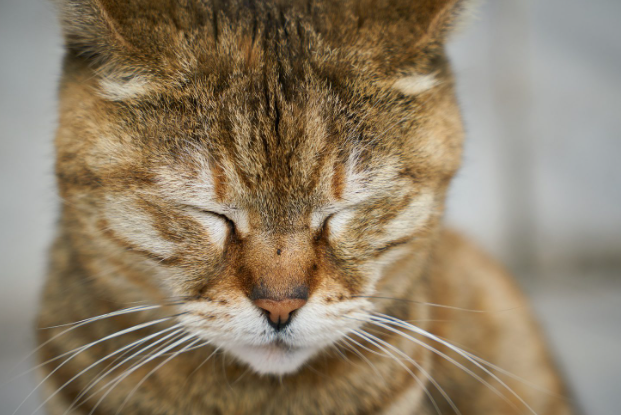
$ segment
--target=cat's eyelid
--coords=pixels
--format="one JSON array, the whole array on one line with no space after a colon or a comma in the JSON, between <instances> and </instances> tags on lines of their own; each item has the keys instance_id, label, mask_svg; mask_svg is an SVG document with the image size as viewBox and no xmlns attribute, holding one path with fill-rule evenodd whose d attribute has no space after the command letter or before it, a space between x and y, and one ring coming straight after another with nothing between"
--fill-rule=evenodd
<instances>
[{"instance_id":1,"label":"cat's eyelid","mask_svg":"<svg viewBox=\"0 0 621 415\"><path fill-rule=\"evenodd\" d=\"M342 202L329 204L319 208L314 211L311 216L311 225L312 229L317 229L321 228L330 217L339 214L343 212L349 211L354 209L369 198L365 198L361 200L352 201L351 203Z\"/></svg>"},{"instance_id":2,"label":"cat's eyelid","mask_svg":"<svg viewBox=\"0 0 621 415\"><path fill-rule=\"evenodd\" d=\"M312 212L311 217L311 228L315 230L320 229L329 217L335 214L341 210L335 208L327 209L322 207Z\"/></svg>"},{"instance_id":3,"label":"cat's eyelid","mask_svg":"<svg viewBox=\"0 0 621 415\"><path fill-rule=\"evenodd\" d=\"M225 205L220 205L212 204L208 205L200 204L202 205L194 204L183 203L179 205L185 209L190 209L194 211L207 213L211 213L217 215L224 216L228 218L229 215L233 215L240 210L238 208L233 206Z\"/></svg>"},{"instance_id":4,"label":"cat's eyelid","mask_svg":"<svg viewBox=\"0 0 621 415\"><path fill-rule=\"evenodd\" d=\"M230 222L234 225L237 232L242 235L249 233L249 221L248 216L244 210L234 205L216 204L189 204L182 204L183 208L192 212L195 214L210 214L221 217L221 218Z\"/></svg>"}]
</instances>

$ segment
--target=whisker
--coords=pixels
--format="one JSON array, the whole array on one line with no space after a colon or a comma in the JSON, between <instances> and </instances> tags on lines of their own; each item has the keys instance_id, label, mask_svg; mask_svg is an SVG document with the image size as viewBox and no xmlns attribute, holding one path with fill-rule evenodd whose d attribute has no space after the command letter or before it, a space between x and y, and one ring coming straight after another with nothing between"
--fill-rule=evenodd
<instances>
[{"instance_id":1,"label":"whisker","mask_svg":"<svg viewBox=\"0 0 621 415\"><path fill-rule=\"evenodd\" d=\"M474 372L444 353L420 340L415 338L392 327L387 326L377 321L370 321L371 324L375 324L385 329L400 335L405 338L410 340L432 352L442 357L462 370L483 384L508 403L513 405L498 389L494 387ZM514 406L516 410L518 409Z\"/></svg>"},{"instance_id":2,"label":"whisker","mask_svg":"<svg viewBox=\"0 0 621 415\"><path fill-rule=\"evenodd\" d=\"M381 340L376 337L360 330L352 332L360 337L386 353L386 357L390 357L402 367L410 374L423 390L425 394L429 399L432 404L438 415L441 415L441 412L435 400L431 394L426 386L419 377L410 370L401 360L396 358L392 353L385 348L378 344L375 340ZM420 370L422 369L418 363L414 363L417 368Z\"/></svg>"},{"instance_id":3,"label":"whisker","mask_svg":"<svg viewBox=\"0 0 621 415\"><path fill-rule=\"evenodd\" d=\"M15 376L6 383L13 381L18 378L34 371L50 363L60 359L77 351L78 351L86 346L80 346L71 350L70 350L36 365L21 373ZM55 339L58 335L42 344L38 349L44 346L51 341ZM181 315L188 314L186 313L181 313L168 317L167 319L173 318Z\"/></svg>"},{"instance_id":4,"label":"whisker","mask_svg":"<svg viewBox=\"0 0 621 415\"><path fill-rule=\"evenodd\" d=\"M199 349L207 345L211 344L211 341L205 341L204 343L194 346L186 350L186 352L188 352L194 350ZM177 352L171 352L169 353L162 354L158 357L160 357L168 356L175 353ZM152 356L152 354L149 354L145 356Z\"/></svg>"},{"instance_id":5,"label":"whisker","mask_svg":"<svg viewBox=\"0 0 621 415\"><path fill-rule=\"evenodd\" d=\"M370 365L370 366L376 373L379 377L381 377L385 384L385 378L381 372L379 370L375 364L373 364L371 360L370 360L361 352L354 346L353 346L348 343L346 345L361 358ZM359 343L350 337L348 335L344 340L350 341L366 349L366 348Z\"/></svg>"},{"instance_id":6,"label":"whisker","mask_svg":"<svg viewBox=\"0 0 621 415\"><path fill-rule=\"evenodd\" d=\"M179 389L182 394L185 387L191 380L193 376L220 350L220 347L216 347L193 371L186 377L182 385L180 385ZM202 347L206 346L211 343L207 341L198 346ZM245 374L252 369L248 368L248 370L241 375L236 381L238 381ZM178 396L177 401L182 397ZM192 350L191 348L187 351Z\"/></svg>"},{"instance_id":7,"label":"whisker","mask_svg":"<svg viewBox=\"0 0 621 415\"><path fill-rule=\"evenodd\" d=\"M56 372L63 366L84 351L98 344L107 340L121 336L125 334L158 324L171 319L171 317L167 317L161 319L136 325L126 329L124 329L81 347L74 353L49 373L26 397L15 410L12 415L15 415L25 403L33 394L39 388Z\"/></svg>"},{"instance_id":8,"label":"whisker","mask_svg":"<svg viewBox=\"0 0 621 415\"><path fill-rule=\"evenodd\" d=\"M139 350L131 356L116 364L112 363L113 367L108 366L91 382L79 393L65 413L68 414L72 408L79 405L80 399L84 396L104 378L115 370L134 357L151 348L171 337L179 334L184 330L178 328L182 325L180 323L169 328L132 343L132 344L137 343L132 348L140 345L170 330L176 330L171 333ZM82 403L87 401L85 399Z\"/></svg>"},{"instance_id":9,"label":"whisker","mask_svg":"<svg viewBox=\"0 0 621 415\"><path fill-rule=\"evenodd\" d=\"M158 308L161 306L136 306L110 313L81 320L76 322L41 328L39 330L44 330L69 326L73 326L55 335L41 344L18 362L11 371L15 371L18 367L40 350L42 348L59 337L77 328L93 322L116 316L135 312L144 311L148 309ZM39 367L39 366L31 369L12 378L7 382L10 382L26 374ZM64 355L71 353L70 351ZM63 357L62 355L57 358ZM49 362L54 360L50 360Z\"/></svg>"},{"instance_id":10,"label":"whisker","mask_svg":"<svg viewBox=\"0 0 621 415\"><path fill-rule=\"evenodd\" d=\"M446 392L433 377L429 374L427 370L422 367L419 363L402 351L395 346L379 338L368 333L365 334L375 339L375 341L379 342L394 351L400 355L407 361L415 365L429 380L432 384L438 391L457 415L461 415L461 413L453 401Z\"/></svg>"},{"instance_id":11,"label":"whisker","mask_svg":"<svg viewBox=\"0 0 621 415\"><path fill-rule=\"evenodd\" d=\"M115 387L130 375L138 369L143 366L147 363L157 358L162 354L167 352L177 346L186 342L187 341L192 339L195 335L189 335L182 338L167 346L159 353L146 359L116 378L113 382L114 382L98 401L89 413L89 415L93 415L97 408L101 403L112 391ZM105 388L110 382L103 387Z\"/></svg>"},{"instance_id":12,"label":"whisker","mask_svg":"<svg viewBox=\"0 0 621 415\"><path fill-rule=\"evenodd\" d=\"M140 357L140 360L130 365L130 367L125 370L130 370L146 361L151 355L143 356L142 353L158 345L159 345L156 349L156 353L159 352L173 342L177 340L183 335L184 331L183 329L179 329L171 333L142 348L108 370L92 382L89 385L86 390L82 391L75 401L77 406L81 405L97 395L119 379L125 372L121 373L110 380L104 385L94 392L88 397L80 402L77 401L84 396L95 386L115 370L136 357Z\"/></svg>"},{"instance_id":13,"label":"whisker","mask_svg":"<svg viewBox=\"0 0 621 415\"><path fill-rule=\"evenodd\" d=\"M339 342L335 343L331 349L335 351L342 357L344 361L351 363L352 363L350 359L339 349L340 344L340 340ZM342 340L344 340L343 338Z\"/></svg>"},{"instance_id":14,"label":"whisker","mask_svg":"<svg viewBox=\"0 0 621 415\"><path fill-rule=\"evenodd\" d=\"M249 373L252 371L252 368L248 367L238 378L233 381L232 385L234 385L236 384L242 379Z\"/></svg>"},{"instance_id":15,"label":"whisker","mask_svg":"<svg viewBox=\"0 0 621 415\"><path fill-rule=\"evenodd\" d=\"M517 410L517 407L504 396L500 391L471 370L444 353L418 339L401 332L393 328L376 321L365 319L371 316L362 316L364 321L373 324L400 335L405 338L410 340L443 358L465 372L484 385L515 409Z\"/></svg>"},{"instance_id":16,"label":"whisker","mask_svg":"<svg viewBox=\"0 0 621 415\"><path fill-rule=\"evenodd\" d=\"M431 307L448 309L452 310L461 311L472 313L494 313L512 311L520 308L519 306L505 309L493 310L484 310L463 308L459 307L441 304L434 303L424 302L408 299L399 298L383 296L372 296L356 295L351 298L366 298L387 300L396 301L400 301L410 303L423 305Z\"/></svg>"},{"instance_id":17,"label":"whisker","mask_svg":"<svg viewBox=\"0 0 621 415\"><path fill-rule=\"evenodd\" d=\"M174 325L173 327L166 329L129 344L117 350L98 360L85 368L71 378L61 386L57 390L51 394L36 408L34 412L36 412L40 409L51 399L55 396L67 386L79 377L97 365L113 356L114 356L129 348L134 346L145 342L154 337L158 336L167 331L169 331L175 327Z\"/></svg>"},{"instance_id":18,"label":"whisker","mask_svg":"<svg viewBox=\"0 0 621 415\"><path fill-rule=\"evenodd\" d=\"M44 330L63 327L71 326L79 324L92 322L120 315L132 313L134 312L145 311L163 307L160 305L151 305L147 306L136 306L100 315L87 318L77 321L53 326L43 327L39 328L39 330Z\"/></svg>"},{"instance_id":19,"label":"whisker","mask_svg":"<svg viewBox=\"0 0 621 415\"><path fill-rule=\"evenodd\" d=\"M463 352L473 359L486 366L499 372L508 377L512 379L520 382L536 390L551 396L562 399L566 399L566 397L560 394L552 392L533 383L529 381L490 362L477 356L472 353L467 351L462 348Z\"/></svg>"},{"instance_id":20,"label":"whisker","mask_svg":"<svg viewBox=\"0 0 621 415\"><path fill-rule=\"evenodd\" d=\"M376 315L371 318L378 318L385 323L384 325L386 329L400 333L402 333L389 327L385 324L391 324L396 325L435 341L447 347L463 357L483 371L500 384L526 407L532 414L537 415L537 413L518 394L503 381L490 371L475 360L471 358L462 350L458 347L416 326L406 323L404 323L397 319L380 313L373 313ZM414 341L421 345L425 344L416 339ZM502 395L508 403L514 406L507 398ZM415 339L410 336L407 338Z\"/></svg>"},{"instance_id":21,"label":"whisker","mask_svg":"<svg viewBox=\"0 0 621 415\"><path fill-rule=\"evenodd\" d=\"M193 375L211 359L220 349L220 347L217 347L217 348L213 350L213 352L206 357L207 358L203 360L203 362L192 371L188 377L189 378ZM210 343L204 343L203 346L204 346Z\"/></svg>"},{"instance_id":22,"label":"whisker","mask_svg":"<svg viewBox=\"0 0 621 415\"><path fill-rule=\"evenodd\" d=\"M129 401L131 397L140 387L146 380L158 370L173 359L183 353L187 352L192 347L202 340L197 338L192 342L188 345L187 345L179 351L174 354L170 356L158 365L153 369L144 377L140 381L130 392L121 405L118 409L115 415L119 415L122 410Z\"/></svg>"}]
</instances>

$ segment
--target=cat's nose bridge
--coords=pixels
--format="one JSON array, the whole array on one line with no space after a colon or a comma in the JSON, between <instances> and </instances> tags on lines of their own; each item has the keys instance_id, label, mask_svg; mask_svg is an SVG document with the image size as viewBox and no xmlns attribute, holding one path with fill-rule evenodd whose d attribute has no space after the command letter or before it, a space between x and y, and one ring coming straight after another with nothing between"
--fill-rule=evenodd
<instances>
[{"instance_id":1,"label":"cat's nose bridge","mask_svg":"<svg viewBox=\"0 0 621 415\"><path fill-rule=\"evenodd\" d=\"M314 260L314 252L310 238L305 235L282 235L284 236L260 237L248 242L246 247L245 258L249 266L253 268L255 276L266 283L268 283L272 280L292 279L301 282L308 273L307 270Z\"/></svg>"},{"instance_id":2,"label":"cat's nose bridge","mask_svg":"<svg viewBox=\"0 0 621 415\"><path fill-rule=\"evenodd\" d=\"M308 299L310 288L313 284L315 259L312 244L306 241L302 237L293 235L286 235L282 237L270 237L258 238L247 245L244 259L247 292L252 300L265 299L276 301L295 299L295 300Z\"/></svg>"},{"instance_id":3,"label":"cat's nose bridge","mask_svg":"<svg viewBox=\"0 0 621 415\"><path fill-rule=\"evenodd\" d=\"M270 235L256 235L248 240L248 245L253 254L259 254L267 257L271 257L276 260L281 260L298 256L306 256L312 249L312 237L306 232L298 232L293 233Z\"/></svg>"}]
</instances>

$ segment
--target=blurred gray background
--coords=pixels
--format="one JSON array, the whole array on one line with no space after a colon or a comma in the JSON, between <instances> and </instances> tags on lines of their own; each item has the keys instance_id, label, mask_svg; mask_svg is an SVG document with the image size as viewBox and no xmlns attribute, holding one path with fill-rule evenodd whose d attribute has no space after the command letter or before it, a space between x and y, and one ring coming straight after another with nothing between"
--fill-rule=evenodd
<instances>
[{"instance_id":1,"label":"blurred gray background","mask_svg":"<svg viewBox=\"0 0 621 415\"><path fill-rule=\"evenodd\" d=\"M586 414L621 414L621 224L621 0L487 0L475 14L471 22L450 45L468 136L463 169L453 184L447 219L508 265L528 293L560 363ZM6 383L7 378L26 369L11 370L33 347L33 318L46 265L46 251L51 241L59 204L54 187L52 142L56 120L55 96L62 52L59 31L51 2L43 0L0 0L0 414L11 414L36 383L28 376ZM31 414L38 405L36 398L29 400L20 413Z\"/></svg>"}]
</instances>

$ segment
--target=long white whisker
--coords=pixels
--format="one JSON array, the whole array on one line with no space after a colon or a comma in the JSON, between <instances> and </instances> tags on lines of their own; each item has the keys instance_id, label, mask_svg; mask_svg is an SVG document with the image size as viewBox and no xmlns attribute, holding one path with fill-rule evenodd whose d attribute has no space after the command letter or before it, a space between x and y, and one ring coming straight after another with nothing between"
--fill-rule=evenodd
<instances>
[{"instance_id":1,"label":"long white whisker","mask_svg":"<svg viewBox=\"0 0 621 415\"><path fill-rule=\"evenodd\" d=\"M413 337L394 328L373 320L368 323L374 324L385 329L398 334L405 338L410 340L443 358L454 365L480 382L501 398L515 409L518 410L513 403L497 389L474 372L444 353L420 340Z\"/></svg>"},{"instance_id":2,"label":"long white whisker","mask_svg":"<svg viewBox=\"0 0 621 415\"><path fill-rule=\"evenodd\" d=\"M144 347L123 360L98 377L95 381L91 383L85 391L81 392L74 402L78 406L86 402L107 388L121 378L128 371L140 365L153 355L142 356L142 353L158 345L159 345L156 349L157 354L170 344L183 336L184 330L182 329L178 329ZM124 372L119 374L102 386L88 397L81 402L76 401L82 397L95 386L105 377L124 364L140 355L141 359L134 363Z\"/></svg>"},{"instance_id":3,"label":"long white whisker","mask_svg":"<svg viewBox=\"0 0 621 415\"><path fill-rule=\"evenodd\" d=\"M436 308L441 308L451 310L482 314L489 313L495 313L512 311L519 308L518 306L505 309L493 310L489 310L471 309L429 302L425 302L414 300L381 296L372 296L358 295L356 296L351 296L354 298L366 298L382 300L397 301L423 305Z\"/></svg>"},{"instance_id":4,"label":"long white whisker","mask_svg":"<svg viewBox=\"0 0 621 415\"><path fill-rule=\"evenodd\" d=\"M179 351L170 356L154 368L144 377L140 381L132 390L127 396L121 405L118 409L115 415L119 415L121 411L129 401L131 397L140 387L146 380L158 370L173 359L181 354L186 352L197 343L201 342L201 339L196 339L188 345L187 345Z\"/></svg>"},{"instance_id":5,"label":"long white whisker","mask_svg":"<svg viewBox=\"0 0 621 415\"><path fill-rule=\"evenodd\" d=\"M461 415L461 413L453 401L446 392L432 376L417 362L415 360L399 349L391 344L381 339L376 336L371 335L370 333L365 333L376 341L393 350L401 356L406 360L415 365L429 380L432 384L438 391L442 395L449 405L457 415Z\"/></svg>"},{"instance_id":6,"label":"long white whisker","mask_svg":"<svg viewBox=\"0 0 621 415\"><path fill-rule=\"evenodd\" d=\"M444 353L429 345L407 334L374 320L368 320L368 316L363 315L361 321L376 325L392 332L396 333L405 338L416 343L443 358L474 378L485 386L515 409L518 410L513 403L496 388L482 378L471 370Z\"/></svg>"},{"instance_id":7,"label":"long white whisker","mask_svg":"<svg viewBox=\"0 0 621 415\"><path fill-rule=\"evenodd\" d=\"M512 373L477 356L472 353L462 349L465 354L476 360L480 363L503 374L508 377L520 382L536 390L554 397L563 399L567 397L560 394L552 392L533 383Z\"/></svg>"},{"instance_id":8,"label":"long white whisker","mask_svg":"<svg viewBox=\"0 0 621 415\"><path fill-rule=\"evenodd\" d=\"M85 368L71 378L50 395L36 408L34 412L36 412L40 409L51 399L55 396L63 389L72 382L85 373L102 362L120 353L129 348L147 341L151 338L158 336L167 331L169 331L175 327L176 326L160 331L145 338L138 340L127 345L117 350L98 360Z\"/></svg>"},{"instance_id":9,"label":"long white whisker","mask_svg":"<svg viewBox=\"0 0 621 415\"><path fill-rule=\"evenodd\" d=\"M358 330L353 332L363 339L372 344L380 350L381 350L387 355L385 356L391 358L401 366L412 376L422 389L429 399L437 413L441 415L441 412L435 400L424 383L420 379L417 375L412 372L402 361L395 356L388 350L377 343L374 339L378 338L365 332Z\"/></svg>"},{"instance_id":10,"label":"long white whisker","mask_svg":"<svg viewBox=\"0 0 621 415\"><path fill-rule=\"evenodd\" d=\"M165 333L172 330L176 330L171 333L143 348L136 352L131 356L123 360L112 367L104 369L104 373L100 375L81 391L79 395L74 400L69 408L65 412L67 415L73 407L77 405L81 398L93 388L99 381L119 367L137 355L155 346L166 339L178 334L184 330L179 328L182 324L177 324L166 329L156 333L134 342L123 349L129 349L129 350Z\"/></svg>"},{"instance_id":11,"label":"long white whisker","mask_svg":"<svg viewBox=\"0 0 621 415\"><path fill-rule=\"evenodd\" d=\"M80 346L70 350L36 365L31 367L27 370L7 381L8 383L18 378L34 371L50 363L72 354L75 352L79 351L86 346ZM64 333L73 329L73 328L68 330L55 336L44 343L35 350L31 354L36 352L39 349L44 346L48 343ZM177 315L187 314L185 313L181 313ZM178 315L169 317L172 318ZM0 386L1 388L4 384ZM24 358L27 359L28 357Z\"/></svg>"},{"instance_id":12,"label":"long white whisker","mask_svg":"<svg viewBox=\"0 0 621 415\"><path fill-rule=\"evenodd\" d=\"M113 338L115 338L131 332L157 324L172 319L169 317L164 318L130 327L131 328L124 329L93 342L86 344L88 345L83 346L55 368L31 391L15 410L12 415L15 415L24 404L33 394L44 383L56 372L63 366L84 351L94 346L95 345Z\"/></svg>"},{"instance_id":13,"label":"long white whisker","mask_svg":"<svg viewBox=\"0 0 621 415\"><path fill-rule=\"evenodd\" d=\"M414 325L402 322L399 320L389 316L376 312L374 318L378 318L385 323L396 325L433 340L447 347L468 360L470 362L482 370L500 384L525 406L532 414L537 415L536 411L533 410L528 403L503 381L482 365L475 360L469 357L463 350L440 338Z\"/></svg>"},{"instance_id":14,"label":"long white whisker","mask_svg":"<svg viewBox=\"0 0 621 415\"><path fill-rule=\"evenodd\" d=\"M150 310L163 307L160 305L149 305L145 306L135 306L120 310L92 317L87 318L73 322L61 324L58 325L39 328L39 330L46 330L56 328L71 326L85 323L89 323L121 315L142 311Z\"/></svg>"},{"instance_id":15,"label":"long white whisker","mask_svg":"<svg viewBox=\"0 0 621 415\"><path fill-rule=\"evenodd\" d=\"M147 363L153 360L177 346L185 342L194 338L194 335L189 335L180 339L169 345L156 354L147 358L131 369L128 370L117 378L107 391L103 395L98 401L89 413L89 415L93 415L96 409L101 403L116 386L134 372L141 367Z\"/></svg>"},{"instance_id":16,"label":"long white whisker","mask_svg":"<svg viewBox=\"0 0 621 415\"><path fill-rule=\"evenodd\" d=\"M355 344L350 346L348 342L349 349L353 351L365 361L367 362L380 378L382 378L383 382L386 383L385 377L373 362L365 356L362 352L358 350L355 346L356 345L371 352L371 353L378 354L378 353L367 348L360 343L348 336L345 338L350 342Z\"/></svg>"},{"instance_id":17,"label":"long white whisker","mask_svg":"<svg viewBox=\"0 0 621 415\"><path fill-rule=\"evenodd\" d=\"M136 306L121 310L81 320L77 322L42 328L39 330L45 330L55 328L63 327L71 325L72 326L55 335L41 344L18 362L11 371L15 371L18 367L40 350L40 349L61 336L71 331L80 327L91 323L97 321L116 316L135 312L144 311L148 309L157 308L162 306ZM72 353L72 350L47 361L28 370L12 378L7 382L10 382L37 369L42 365L46 364Z\"/></svg>"},{"instance_id":18,"label":"long white whisker","mask_svg":"<svg viewBox=\"0 0 621 415\"><path fill-rule=\"evenodd\" d=\"M194 350L199 349L203 347L212 343L211 341L205 341L205 342L198 345L192 347L184 351L188 352ZM177 352L169 352L171 353L167 353L160 355L160 357L167 356ZM148 356L152 356L152 354L148 354L150 355L145 355Z\"/></svg>"}]
</instances>

